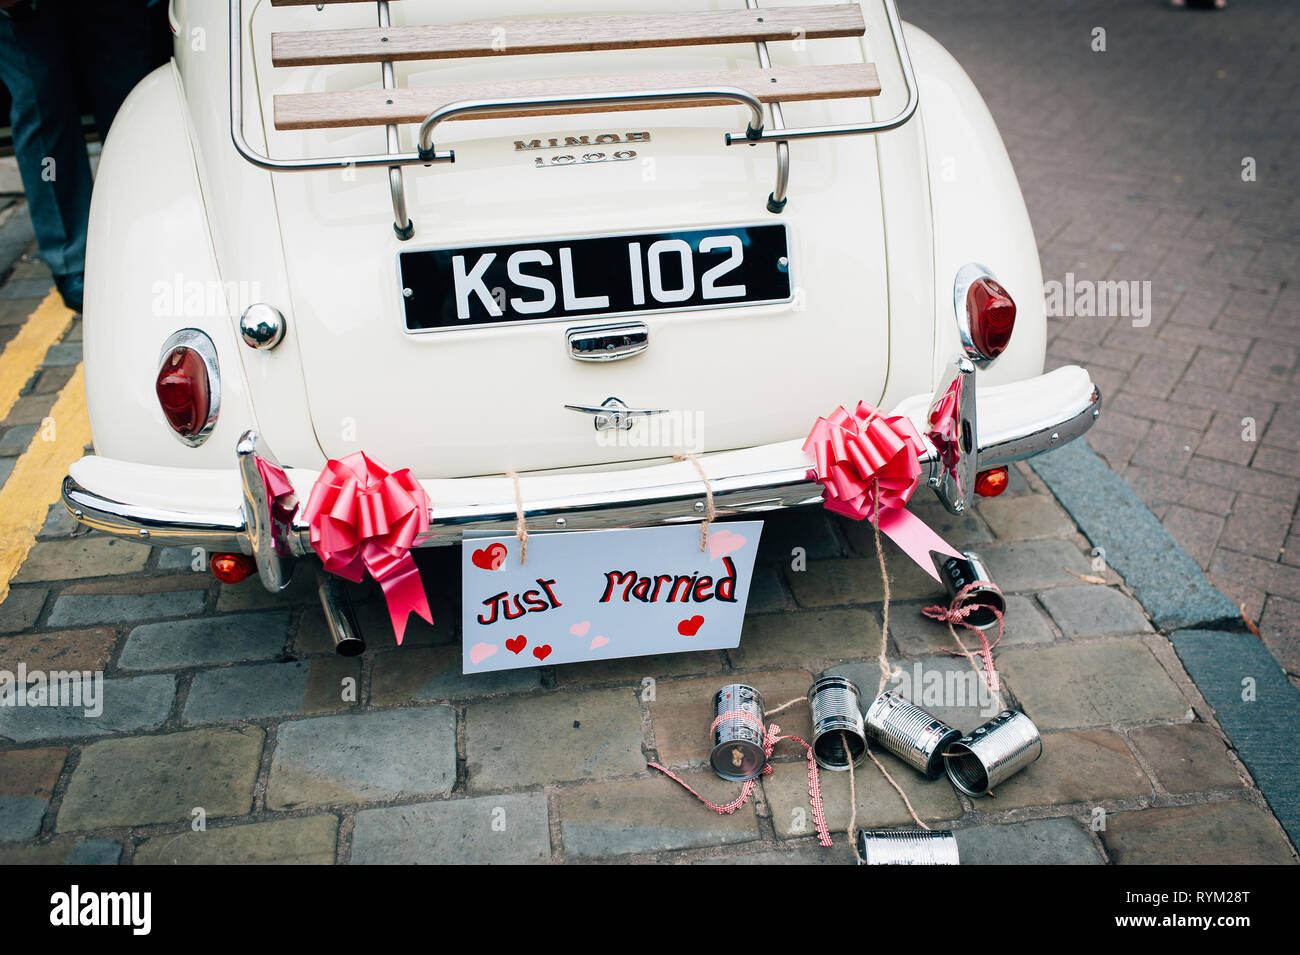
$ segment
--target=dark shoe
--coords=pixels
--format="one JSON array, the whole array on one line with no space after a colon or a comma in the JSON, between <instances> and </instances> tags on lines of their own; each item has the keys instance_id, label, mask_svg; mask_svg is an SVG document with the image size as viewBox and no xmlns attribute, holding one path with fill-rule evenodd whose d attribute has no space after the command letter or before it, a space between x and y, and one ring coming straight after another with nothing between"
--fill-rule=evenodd
<instances>
[{"instance_id":1,"label":"dark shoe","mask_svg":"<svg viewBox=\"0 0 1300 955\"><path fill-rule=\"evenodd\" d=\"M78 313L82 313L83 303L83 287L84 277L82 273L54 276L55 286L59 292L66 307Z\"/></svg>"}]
</instances>

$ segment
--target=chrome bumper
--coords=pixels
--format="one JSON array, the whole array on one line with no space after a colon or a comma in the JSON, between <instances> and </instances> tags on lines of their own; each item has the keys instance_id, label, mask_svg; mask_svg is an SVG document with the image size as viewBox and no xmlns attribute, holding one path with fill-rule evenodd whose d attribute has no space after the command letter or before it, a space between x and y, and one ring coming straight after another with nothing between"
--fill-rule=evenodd
<instances>
[{"instance_id":1,"label":"chrome bumper","mask_svg":"<svg viewBox=\"0 0 1300 955\"><path fill-rule=\"evenodd\" d=\"M238 493L231 482L221 488L229 506L195 507L192 494L184 507L120 500L121 495L88 488L71 475L64 480L62 501L80 523L100 532L162 546L202 547L210 553L237 552L255 556L264 585L274 592L286 586L294 559L313 555L307 524L301 522L301 508L290 523L274 524L266 490L256 468L256 459L275 460L256 432L249 431L237 443ZM638 479L666 473L685 477L690 466L653 465L639 471L609 472L604 483L623 486L557 494L551 490L567 479L563 476L522 476L521 484L526 522L530 530L587 530L697 522L706 510L705 486L696 476L670 481ZM967 454L957 469L968 474L1046 452L1084 434L1100 413L1101 396L1081 369L1069 369L1077 373L1047 411L1015 395L1003 399L1001 416L976 430L973 401L962 404L962 414L970 414L970 433L979 435L978 454ZM779 452L790 466L728 473L728 464L743 463L747 452L721 452L701 457L718 516L753 514L820 502L822 495L810 463L796 441L762 450ZM432 501L430 531L416 542L421 547L459 543L468 531L513 534L517 518L510 482L493 479L458 479L482 484L482 502L440 503L439 485L449 487L449 482L423 481ZM954 497L949 481L954 469L942 466L932 446L921 459L923 475L952 511L961 509L965 500ZM153 469L160 482L184 483L185 469ZM302 500L315 474L290 468ZM134 466L115 462L113 466L132 479L117 484L138 486L148 476L131 471ZM911 398L895 410L924 421L925 401L908 413ZM203 472L202 482L214 482L213 472ZM580 483L600 483L589 474ZM234 478L223 471L216 478Z\"/></svg>"}]
</instances>

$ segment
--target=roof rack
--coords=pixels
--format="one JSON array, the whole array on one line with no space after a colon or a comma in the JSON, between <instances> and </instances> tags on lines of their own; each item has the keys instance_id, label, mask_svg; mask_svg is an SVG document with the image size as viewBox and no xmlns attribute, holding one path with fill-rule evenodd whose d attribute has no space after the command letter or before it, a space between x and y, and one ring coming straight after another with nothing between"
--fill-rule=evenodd
<instances>
[{"instance_id":1,"label":"roof rack","mask_svg":"<svg viewBox=\"0 0 1300 955\"><path fill-rule=\"evenodd\" d=\"M878 122L821 126L785 127L782 102L876 96L881 90L874 63L773 68L768 42L858 36L866 32L861 7L857 2L759 9L757 0L745 0L747 8L686 13L564 17L397 27L391 25L388 0L271 0L272 6L373 2L377 8L376 28L278 32L271 36L272 63L275 67L373 62L379 65L382 89L275 95L274 126L282 130L385 126L388 151L369 155L276 159L249 146L243 129L243 0L230 0L230 103L232 139L239 153L252 164L276 172L368 167L388 167L396 235L405 241L414 235L407 208L402 167L455 162L454 149L439 149L434 142L435 129L447 120L695 106L743 105L751 116L745 131L725 134L724 145L774 143L777 151L777 182L766 203L769 211L780 214L787 202L791 140L880 133L902 126L914 115L920 98L894 0L882 0L907 94L906 104L895 116ZM760 69L629 76L581 77L402 88L396 85L393 63L398 61L753 42ZM419 123L418 149L401 152L398 125ZM510 37L508 48L498 41L504 28ZM771 122L765 122L764 105L770 110Z\"/></svg>"}]
</instances>

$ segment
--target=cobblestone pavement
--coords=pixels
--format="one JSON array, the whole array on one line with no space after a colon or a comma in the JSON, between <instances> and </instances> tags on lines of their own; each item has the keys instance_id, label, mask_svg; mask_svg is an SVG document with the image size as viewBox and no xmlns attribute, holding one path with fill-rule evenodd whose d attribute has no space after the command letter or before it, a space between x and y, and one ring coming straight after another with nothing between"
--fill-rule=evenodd
<instances>
[{"instance_id":1,"label":"cobblestone pavement","mask_svg":"<svg viewBox=\"0 0 1300 955\"><path fill-rule=\"evenodd\" d=\"M1298 687L1300 679L1300 404L1291 390L1300 378L1300 115L1297 60L1300 10L1292 0L1235 0L1225 11L1173 10L1158 0L1091 0L1087 2L900 0L902 16L933 34L962 64L986 98L1017 169L1039 243L1045 282L1150 281L1153 303L1149 326L1137 327L1131 317L1060 317L1049 322L1049 367L1075 362L1088 367L1104 392L1107 410L1088 440L1144 499L1172 534L1241 608ZM1095 28L1105 30L1106 52L1093 52ZM1243 181L1246 161L1253 160L1254 181Z\"/></svg>"},{"instance_id":2,"label":"cobblestone pavement","mask_svg":"<svg viewBox=\"0 0 1300 955\"><path fill-rule=\"evenodd\" d=\"M706 768L710 695L723 682L752 681L771 704L797 698L823 670L848 674L867 692L874 690L883 608L874 547L866 528L810 510L768 519L741 645L736 649L462 677L460 672L459 561L454 548L419 554L438 627L412 620L404 647L392 647L376 587L352 588L372 648L355 660L334 655L306 567L283 598L270 598L255 580L229 587L192 568L192 555L74 533L56 506L0 607L0 671L103 670L104 710L94 718L70 707L0 707L0 862L527 862L532 861L847 862L848 777L821 776L835 848L816 845L801 756L782 749L753 803L728 816L714 815L644 764L663 761L715 802L738 791ZM1009 694L1044 731L1044 756L986 799L970 800L944 780L928 782L887 754L879 756L927 824L955 829L964 863L1295 862L1294 849L1174 650L1114 572L1093 567L1089 544L1035 473L1020 466L1007 493L959 521L926 500L916 511L955 544L978 547L1008 596L1009 627L997 658ZM1007 122L997 66L980 76L978 34L942 36L1011 11L1010 4L938 5L907 0L905 16L941 20L935 28L982 82L1013 146L1041 230L1052 207L1063 224L1043 242L1049 275L1112 241L1129 244L1093 268L1112 268L1132 248L1132 278L1161 277L1167 260L1182 262L1197 223L1173 219L1150 236L1180 190L1161 179L1150 140L1126 144L1123 163L1148 163L1142 200L1115 200L1128 217L1050 187L1052 175L1095 186L1127 176L1094 157L1086 164L1045 133L1071 129L1050 95L1020 122ZM1140 488L1146 475L1163 475L1174 488L1217 490L1155 507L1197 512L1224 491L1191 469L1132 460L1171 423L1141 418L1138 409L1202 407L1176 393L1139 400L1138 383L1165 379L1127 372L1182 353L1170 328L1199 328L1214 340L1235 333L1217 326L1247 296L1270 297L1270 317L1289 299L1276 278L1272 292L1224 290L1222 304L1202 327L1177 320L1186 289L1140 335L1110 321L1098 346L1085 337L1085 321L1056 323L1053 346L1135 356L1096 363L1122 422L1145 422L1128 458L1118 457L1112 428L1096 444ZM918 611L941 596L936 585L887 544L892 581L888 652L915 698L964 731L986 720L965 662L946 654L948 631ZM0 428L0 462L33 442L77 360L78 325L47 356ZM1076 66L1040 5L1023 4L1003 40L1038 36L1032 59L1001 58L1002 67L1051 90ZM1258 462L1282 420L1272 387L1251 461L1221 463L1253 481L1237 491L1232 508L1296 482ZM24 259L0 290L0 337L10 337L48 292L48 275ZM856 773L857 821L868 828L908 824L904 803L868 762ZM1262 242L1238 263L1257 227L1219 209L1206 186L1202 215L1226 216L1234 237L1206 252L1221 277L1232 259L1241 276L1268 259ZM1101 95L1116 80L1103 70L1084 90L1089 100L1132 107L1133 90ZM808 736L808 710L797 705L777 719L785 731ZM0 202L0 253L22 214ZM1250 344L1238 353L1244 369L1283 352ZM1250 374L1240 370L1229 393L1254 409ZM1202 352L1227 350L1196 343L1178 376L1186 378ZM1282 323L1242 317L1232 327L1272 328ZM1127 222L1118 238L1104 238L1112 222ZM1271 229L1286 228L1277 199ZM1188 456L1209 459L1199 439Z\"/></svg>"}]
</instances>

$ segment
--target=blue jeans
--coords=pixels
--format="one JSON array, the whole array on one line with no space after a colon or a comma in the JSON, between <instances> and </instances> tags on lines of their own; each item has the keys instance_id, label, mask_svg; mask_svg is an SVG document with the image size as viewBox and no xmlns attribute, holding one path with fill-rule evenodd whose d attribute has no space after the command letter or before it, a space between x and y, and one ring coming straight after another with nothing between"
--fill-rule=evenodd
<instances>
[{"instance_id":1,"label":"blue jeans","mask_svg":"<svg viewBox=\"0 0 1300 955\"><path fill-rule=\"evenodd\" d=\"M10 91L14 148L42 256L56 277L83 273L92 179L82 128L78 91L85 89L101 140L106 134L117 111L130 90L161 61L157 18L163 10L146 0L39 0L34 4L21 4L0 15L0 79Z\"/></svg>"}]
</instances>

